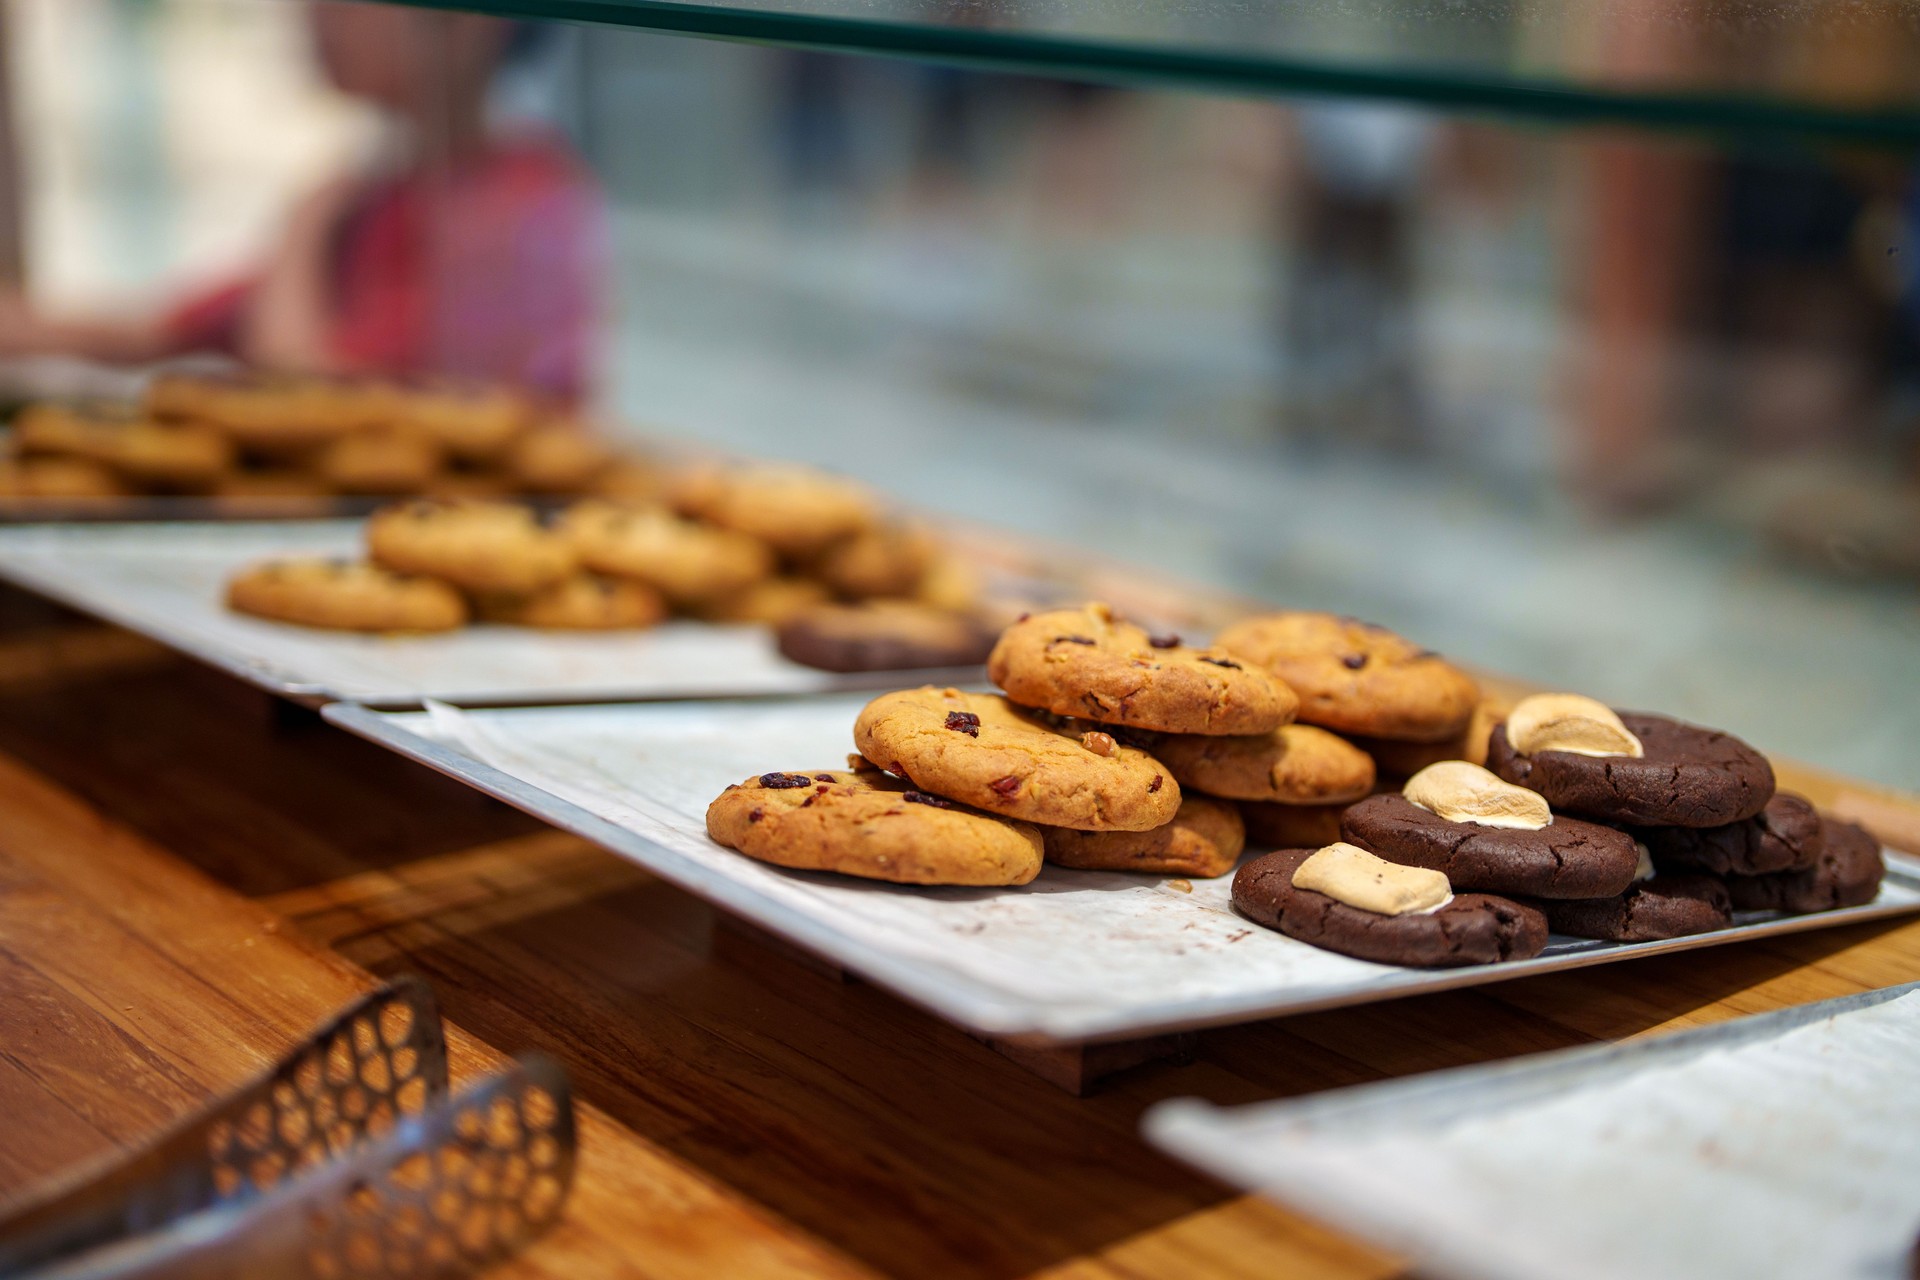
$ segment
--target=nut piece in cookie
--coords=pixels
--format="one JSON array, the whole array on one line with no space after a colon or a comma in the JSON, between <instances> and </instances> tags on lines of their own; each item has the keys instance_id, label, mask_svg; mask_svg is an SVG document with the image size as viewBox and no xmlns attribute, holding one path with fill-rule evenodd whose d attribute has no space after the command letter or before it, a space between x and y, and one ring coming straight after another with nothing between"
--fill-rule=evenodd
<instances>
[{"instance_id":1,"label":"nut piece in cookie","mask_svg":"<svg viewBox=\"0 0 1920 1280\"><path fill-rule=\"evenodd\" d=\"M1649 827L1636 832L1660 868L1717 874L1758 875L1807 869L1815 865L1823 848L1823 822L1810 802L1797 794L1777 791L1759 814L1739 822L1709 828Z\"/></svg>"},{"instance_id":2,"label":"nut piece in cookie","mask_svg":"<svg viewBox=\"0 0 1920 1280\"><path fill-rule=\"evenodd\" d=\"M779 624L776 634L779 652L802 665L838 672L923 669L974 666L984 661L992 639L972 617L905 600L872 600L857 604L819 604L798 611Z\"/></svg>"},{"instance_id":3,"label":"nut piece in cookie","mask_svg":"<svg viewBox=\"0 0 1920 1280\"><path fill-rule=\"evenodd\" d=\"M928 686L880 696L863 708L854 727L855 745L862 755L888 771L909 778L917 787L994 813L1044 825L1095 831L1146 831L1174 820L1180 805L1180 788L1158 761L1103 734L1090 745L1079 735L1057 729L999 697Z\"/></svg>"},{"instance_id":4,"label":"nut piece in cookie","mask_svg":"<svg viewBox=\"0 0 1920 1280\"><path fill-rule=\"evenodd\" d=\"M545 629L574 630L608 630L649 628L666 617L666 603L659 593L637 581L608 578L582 573L527 594L475 593L474 610L483 621Z\"/></svg>"},{"instance_id":5,"label":"nut piece in cookie","mask_svg":"<svg viewBox=\"0 0 1920 1280\"><path fill-rule=\"evenodd\" d=\"M1406 781L1401 794L1411 803L1449 821L1515 829L1538 830L1553 822L1553 815L1542 795L1504 781L1484 768L1464 761L1447 761L1428 766Z\"/></svg>"},{"instance_id":6,"label":"nut piece in cookie","mask_svg":"<svg viewBox=\"0 0 1920 1280\"><path fill-rule=\"evenodd\" d=\"M675 606L690 608L740 592L771 574L774 559L765 544L745 535L707 527L677 517L662 508L624 505L595 500L576 504L566 511L559 527L587 568L599 573L639 580L662 592Z\"/></svg>"},{"instance_id":7,"label":"nut piece in cookie","mask_svg":"<svg viewBox=\"0 0 1920 1280\"><path fill-rule=\"evenodd\" d=\"M1643 713L1619 712L1621 725L1641 747L1641 754L1597 756L1555 749L1528 755L1510 741L1506 725L1496 726L1489 740L1488 767L1503 778L1543 794L1555 811L1631 826L1717 827L1759 814L1774 794L1774 775L1765 757L1741 740L1725 733Z\"/></svg>"},{"instance_id":8,"label":"nut piece in cookie","mask_svg":"<svg viewBox=\"0 0 1920 1280\"><path fill-rule=\"evenodd\" d=\"M1354 801L1371 793L1375 782L1375 763L1367 754L1332 732L1309 725L1288 724L1266 734L1241 736L1167 735L1154 738L1145 748L1164 764L1183 787L1230 799L1300 805L1328 805Z\"/></svg>"},{"instance_id":9,"label":"nut piece in cookie","mask_svg":"<svg viewBox=\"0 0 1920 1280\"><path fill-rule=\"evenodd\" d=\"M715 466L696 468L677 477L669 487L669 501L682 514L759 539L787 558L803 558L815 555L834 542L864 531L876 519L876 505L870 492L861 484L804 466L761 464L735 467Z\"/></svg>"},{"instance_id":10,"label":"nut piece in cookie","mask_svg":"<svg viewBox=\"0 0 1920 1280\"><path fill-rule=\"evenodd\" d=\"M1311 945L1372 962L1427 968L1458 967L1531 958L1543 950L1549 934L1545 918L1537 908L1499 897L1476 893L1458 893L1435 909L1388 915L1366 910L1294 883L1295 873L1320 851L1286 848L1242 864L1233 881L1232 900L1237 910L1254 921Z\"/></svg>"},{"instance_id":11,"label":"nut piece in cookie","mask_svg":"<svg viewBox=\"0 0 1920 1280\"><path fill-rule=\"evenodd\" d=\"M1028 884L1042 865L1042 838L1033 826L973 810L874 771L817 770L805 772L763 774L727 788L707 809L707 830L714 840L756 859L786 867L909 884L995 886Z\"/></svg>"},{"instance_id":12,"label":"nut piece in cookie","mask_svg":"<svg viewBox=\"0 0 1920 1280\"><path fill-rule=\"evenodd\" d=\"M1298 719L1347 733L1418 742L1440 742L1465 732L1480 696L1476 681L1442 658L1381 627L1332 614L1308 612L1286 612L1246 618L1217 635L1216 646L1286 681L1299 697Z\"/></svg>"},{"instance_id":13,"label":"nut piece in cookie","mask_svg":"<svg viewBox=\"0 0 1920 1280\"><path fill-rule=\"evenodd\" d=\"M1473 821L1452 821L1417 805L1404 795L1373 795L1346 809L1341 821L1343 839L1391 861L1442 871L1458 889L1549 898L1596 898L1621 894L1632 884L1640 861L1634 838L1625 831L1561 816L1539 829L1492 826Z\"/></svg>"},{"instance_id":14,"label":"nut piece in cookie","mask_svg":"<svg viewBox=\"0 0 1920 1280\"><path fill-rule=\"evenodd\" d=\"M1548 750L1595 757L1642 757L1645 749L1612 709L1594 699L1575 694L1553 693L1528 696L1516 704L1505 719L1506 736L1515 751L1529 756Z\"/></svg>"},{"instance_id":15,"label":"nut piece in cookie","mask_svg":"<svg viewBox=\"0 0 1920 1280\"><path fill-rule=\"evenodd\" d=\"M1726 878L1734 908L1741 910L1774 910L1802 914L1861 905L1874 901L1886 869L1878 840L1859 825L1823 816L1822 849L1814 865L1805 869L1750 876L1733 875Z\"/></svg>"},{"instance_id":16,"label":"nut piece in cookie","mask_svg":"<svg viewBox=\"0 0 1920 1280\"><path fill-rule=\"evenodd\" d=\"M1643 942L1694 935L1728 927L1732 922L1730 894L1725 884L1710 875L1659 875L1636 883L1620 895L1605 898L1573 900L1539 900L1554 933L1622 942Z\"/></svg>"},{"instance_id":17,"label":"nut piece in cookie","mask_svg":"<svg viewBox=\"0 0 1920 1280\"><path fill-rule=\"evenodd\" d=\"M988 660L989 676L1015 703L1103 723L1181 734L1268 734L1293 719L1296 700L1284 684L1217 649L1189 649L1175 637L1155 638L1138 626L1115 617L1108 605L1096 603L1077 608L1031 614L1005 629Z\"/></svg>"},{"instance_id":18,"label":"nut piece in cookie","mask_svg":"<svg viewBox=\"0 0 1920 1280\"><path fill-rule=\"evenodd\" d=\"M259 617L317 628L375 632L433 632L457 629L467 621L467 606L459 593L446 583L427 578L403 576L375 565L313 558L269 561L243 570L227 584L226 601L229 609Z\"/></svg>"},{"instance_id":19,"label":"nut piece in cookie","mask_svg":"<svg viewBox=\"0 0 1920 1280\"><path fill-rule=\"evenodd\" d=\"M471 591L529 593L558 582L576 572L578 560L569 541L542 526L529 508L509 503L416 500L376 512L369 520L367 535L370 554L377 563L401 573L434 576Z\"/></svg>"},{"instance_id":20,"label":"nut piece in cookie","mask_svg":"<svg viewBox=\"0 0 1920 1280\"><path fill-rule=\"evenodd\" d=\"M1230 803L1184 794L1174 821L1144 832L1090 832L1058 827L1042 827L1046 860L1061 866L1082 870L1125 871L1212 878L1232 870L1245 846L1245 827L1239 814Z\"/></svg>"}]
</instances>

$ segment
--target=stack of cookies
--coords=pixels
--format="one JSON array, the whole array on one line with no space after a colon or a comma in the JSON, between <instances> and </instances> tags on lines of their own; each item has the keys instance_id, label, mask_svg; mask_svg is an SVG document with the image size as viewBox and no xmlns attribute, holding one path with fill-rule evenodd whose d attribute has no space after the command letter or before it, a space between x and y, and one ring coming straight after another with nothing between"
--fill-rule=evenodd
<instances>
[{"instance_id":1,"label":"stack of cookies","mask_svg":"<svg viewBox=\"0 0 1920 1280\"><path fill-rule=\"evenodd\" d=\"M0 493L10 496L85 497L150 494L262 497L652 493L659 487L653 469L621 455L574 419L545 410L519 392L499 387L234 373L159 376L140 404L49 402L28 406L17 415L0 470Z\"/></svg>"},{"instance_id":2,"label":"stack of cookies","mask_svg":"<svg viewBox=\"0 0 1920 1280\"><path fill-rule=\"evenodd\" d=\"M717 841L766 860L887 880L952 884L1025 883L1044 860L1075 868L1216 877L1233 868L1245 844L1244 825L1233 803L1183 791L1167 763L1140 744L1171 739L1246 740L1275 736L1294 716L1295 698L1282 682L1215 649L1194 649L1121 620L1103 605L1026 615L1002 632L989 659L989 673L1007 696L928 687L882 695L863 708L854 725L857 773L850 779L827 773L771 773L729 788L709 809L708 829ZM897 833L882 841L875 835L933 828L926 809L965 816L978 832L1012 830L1031 853L1013 875L983 835L933 857L901 858ZM790 803L776 794L811 776L815 798Z\"/></svg>"},{"instance_id":3,"label":"stack of cookies","mask_svg":"<svg viewBox=\"0 0 1920 1280\"><path fill-rule=\"evenodd\" d=\"M926 530L888 523L865 490L834 477L798 469L745 468L723 471L702 468L673 484L674 505L591 498L545 517L530 506L486 499L414 500L376 512L367 525L367 561L283 560L252 566L229 583L227 603L240 612L309 626L370 631L445 631L476 621L579 630L646 627L674 612L709 621L781 623L782 648L836 669L960 665L981 660L988 639L964 601L972 589L949 555Z\"/></svg>"},{"instance_id":4,"label":"stack of cookies","mask_svg":"<svg viewBox=\"0 0 1920 1280\"><path fill-rule=\"evenodd\" d=\"M1775 791L1772 770L1763 755L1731 735L1652 715L1619 712L1577 694L1544 694L1524 699L1488 734L1488 769L1464 760L1438 762L1418 771L1397 794L1375 795L1348 808L1341 817L1342 867L1361 853L1392 869L1389 878L1415 868L1520 926L1516 938L1544 943L1545 931L1619 942L1664 940L1728 927L1737 908L1811 912L1872 901L1885 868L1876 842L1860 827L1821 816L1803 798ZM1452 910L1357 897L1310 870L1314 852L1299 848L1271 854L1242 868L1233 887L1236 906L1255 919L1333 950L1392 964L1447 965L1517 958L1540 948L1484 947L1472 954L1442 947L1434 924ZM1478 936L1494 940L1500 933L1484 922ZM1442 928L1448 940L1466 935Z\"/></svg>"}]
</instances>

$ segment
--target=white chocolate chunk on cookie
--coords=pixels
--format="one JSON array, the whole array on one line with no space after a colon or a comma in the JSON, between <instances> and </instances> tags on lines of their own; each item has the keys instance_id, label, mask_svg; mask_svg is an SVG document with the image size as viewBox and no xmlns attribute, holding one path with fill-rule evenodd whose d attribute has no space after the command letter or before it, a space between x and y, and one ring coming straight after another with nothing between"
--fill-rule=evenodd
<instances>
[{"instance_id":1,"label":"white chocolate chunk on cookie","mask_svg":"<svg viewBox=\"0 0 1920 1280\"><path fill-rule=\"evenodd\" d=\"M1557 693L1533 695L1517 703L1505 722L1508 741L1516 751L1528 756L1544 751L1558 751L1594 757L1611 756L1643 757L1642 743L1604 703L1581 695Z\"/></svg>"},{"instance_id":2,"label":"white chocolate chunk on cookie","mask_svg":"<svg viewBox=\"0 0 1920 1280\"><path fill-rule=\"evenodd\" d=\"M1417 772L1403 787L1405 800L1446 820L1501 828L1537 830L1552 824L1553 816L1546 799L1537 792L1506 782L1481 766L1459 760L1437 762Z\"/></svg>"},{"instance_id":3,"label":"white chocolate chunk on cookie","mask_svg":"<svg viewBox=\"0 0 1920 1280\"><path fill-rule=\"evenodd\" d=\"M1444 905L1452 895L1447 875L1438 871L1394 864L1347 842L1336 842L1317 851L1294 870L1291 884L1298 889L1317 892L1357 909L1389 917L1428 911Z\"/></svg>"}]
</instances>

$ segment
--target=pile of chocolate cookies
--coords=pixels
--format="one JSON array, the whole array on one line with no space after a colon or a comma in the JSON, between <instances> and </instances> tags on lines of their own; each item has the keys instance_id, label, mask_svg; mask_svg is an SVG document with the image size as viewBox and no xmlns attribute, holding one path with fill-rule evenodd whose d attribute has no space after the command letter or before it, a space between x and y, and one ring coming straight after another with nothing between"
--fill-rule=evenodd
<instances>
[{"instance_id":1,"label":"pile of chocolate cookies","mask_svg":"<svg viewBox=\"0 0 1920 1280\"><path fill-rule=\"evenodd\" d=\"M660 482L653 466L610 445L579 419L506 387L235 372L216 375L169 374L155 378L140 402L49 402L28 405L15 416L0 464L0 496L74 499L152 494L247 498L413 495L495 497L513 494L652 494Z\"/></svg>"},{"instance_id":2,"label":"pile of chocolate cookies","mask_svg":"<svg viewBox=\"0 0 1920 1280\"><path fill-rule=\"evenodd\" d=\"M1427 967L1485 963L1537 955L1551 932L1621 942L1664 940L1729 927L1735 910L1819 911L1870 902L1885 871L1878 843L1859 826L1820 815L1803 797L1777 791L1766 757L1731 735L1654 715L1618 712L1579 694L1544 694L1522 699L1489 733L1486 768L1467 760L1436 762L1413 775L1398 794L1378 794L1349 807L1341 816L1340 841L1323 849L1284 849L1248 863L1236 876L1233 901L1244 914L1292 936L1363 959ZM1422 892L1382 897L1378 883L1400 884L1411 869L1424 873Z\"/></svg>"},{"instance_id":3,"label":"pile of chocolate cookies","mask_svg":"<svg viewBox=\"0 0 1920 1280\"><path fill-rule=\"evenodd\" d=\"M579 631L647 627L674 612L713 622L756 622L779 626L783 651L835 669L960 665L980 662L991 636L975 616L973 578L928 530L888 520L868 491L845 480L802 468L702 467L666 477L659 501L587 499L548 513L520 503L486 499L414 500L378 511L368 520L366 560L281 559L248 567L229 582L227 604L239 612L312 627L383 632L441 632L479 621Z\"/></svg>"}]
</instances>

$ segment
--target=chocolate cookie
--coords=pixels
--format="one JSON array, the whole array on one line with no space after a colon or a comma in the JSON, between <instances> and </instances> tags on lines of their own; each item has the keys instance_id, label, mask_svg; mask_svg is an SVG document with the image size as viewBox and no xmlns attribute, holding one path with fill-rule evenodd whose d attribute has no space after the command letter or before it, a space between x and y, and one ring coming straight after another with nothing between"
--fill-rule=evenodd
<instances>
[{"instance_id":1,"label":"chocolate cookie","mask_svg":"<svg viewBox=\"0 0 1920 1280\"><path fill-rule=\"evenodd\" d=\"M1315 852L1308 849L1283 849L1243 864L1233 880L1233 905L1248 918L1311 945L1375 963L1431 968L1457 967L1524 959L1538 955L1547 942L1548 928L1544 915L1534 907L1486 894L1461 893L1434 912L1389 916L1354 908L1325 895L1292 886L1293 872Z\"/></svg>"},{"instance_id":2,"label":"chocolate cookie","mask_svg":"<svg viewBox=\"0 0 1920 1280\"><path fill-rule=\"evenodd\" d=\"M1726 881L1736 910L1773 910L1801 914L1866 904L1874 900L1886 869L1878 841L1861 826L1828 818L1822 824L1822 849L1813 867L1754 876L1729 876Z\"/></svg>"},{"instance_id":3,"label":"chocolate cookie","mask_svg":"<svg viewBox=\"0 0 1920 1280\"><path fill-rule=\"evenodd\" d=\"M1727 928L1731 923L1731 900L1726 884L1711 876L1686 874L1661 875L1636 883L1622 894L1604 898L1569 900L1540 900L1537 904L1545 913L1551 929L1556 933L1621 942L1640 942L1687 936Z\"/></svg>"},{"instance_id":4,"label":"chocolate cookie","mask_svg":"<svg viewBox=\"0 0 1920 1280\"><path fill-rule=\"evenodd\" d=\"M1640 862L1633 837L1624 831L1561 816L1539 830L1450 821L1412 803L1400 794L1372 796L1346 809L1341 821L1342 838L1389 861L1442 871L1456 888L1546 898L1596 898L1621 894L1631 885Z\"/></svg>"},{"instance_id":5,"label":"chocolate cookie","mask_svg":"<svg viewBox=\"0 0 1920 1280\"><path fill-rule=\"evenodd\" d=\"M666 603L659 593L642 583L582 573L527 594L475 593L475 612L485 621L543 629L574 630L610 630L643 628L655 625L667 615Z\"/></svg>"},{"instance_id":6,"label":"chocolate cookie","mask_svg":"<svg viewBox=\"0 0 1920 1280\"><path fill-rule=\"evenodd\" d=\"M973 666L984 661L992 639L971 617L903 600L875 600L857 604L819 604L800 610L778 625L776 636L780 653L801 665L837 672L900 670Z\"/></svg>"},{"instance_id":7,"label":"chocolate cookie","mask_svg":"<svg viewBox=\"0 0 1920 1280\"><path fill-rule=\"evenodd\" d=\"M1185 795L1172 822L1144 832L1113 831L1090 832L1058 827L1042 827L1046 860L1073 869L1139 872L1207 878L1223 875L1233 868L1245 846L1245 829L1240 816L1231 804L1192 795Z\"/></svg>"},{"instance_id":8,"label":"chocolate cookie","mask_svg":"<svg viewBox=\"0 0 1920 1280\"><path fill-rule=\"evenodd\" d=\"M1344 732L1382 738L1423 742L1440 742L1465 732L1480 695L1476 681L1438 656L1381 627L1330 613L1286 612L1243 619L1217 635L1216 646L1276 675L1299 695L1298 719Z\"/></svg>"},{"instance_id":9,"label":"chocolate cookie","mask_svg":"<svg viewBox=\"0 0 1920 1280\"><path fill-rule=\"evenodd\" d=\"M1823 846L1822 820L1810 802L1797 794L1776 791L1759 815L1723 826L1702 828L1674 827L1649 827L1635 832L1661 867L1717 874L1759 875L1808 869L1816 864Z\"/></svg>"},{"instance_id":10,"label":"chocolate cookie","mask_svg":"<svg viewBox=\"0 0 1920 1280\"><path fill-rule=\"evenodd\" d=\"M679 518L661 508L628 506L602 501L585 501L567 509L559 528L578 552L582 563L594 572L637 579L657 589L680 608L696 608L706 601L736 594L771 574L774 559L765 544L741 533L707 527Z\"/></svg>"},{"instance_id":11,"label":"chocolate cookie","mask_svg":"<svg viewBox=\"0 0 1920 1280\"><path fill-rule=\"evenodd\" d=\"M1766 758L1733 735L1645 713L1618 712L1621 721L1643 746L1643 756L1593 756L1546 750L1532 757L1519 754L1509 742L1504 724L1493 729L1489 743L1488 767L1501 777L1543 794L1555 811L1634 826L1718 827L1759 814L1774 793L1774 775Z\"/></svg>"},{"instance_id":12,"label":"chocolate cookie","mask_svg":"<svg viewBox=\"0 0 1920 1280\"><path fill-rule=\"evenodd\" d=\"M1235 660L1217 649L1187 649L1174 637L1154 638L1140 627L1115 617L1108 605L1098 604L1028 615L1003 631L988 660L988 676L1019 704L1108 724L1183 734L1268 734L1293 718L1295 702L1292 692L1271 676Z\"/></svg>"},{"instance_id":13,"label":"chocolate cookie","mask_svg":"<svg viewBox=\"0 0 1920 1280\"><path fill-rule=\"evenodd\" d=\"M1239 804L1249 843L1254 848L1319 848L1341 839L1340 820L1347 806L1343 804L1301 805L1264 802L1243 802Z\"/></svg>"},{"instance_id":14,"label":"chocolate cookie","mask_svg":"<svg viewBox=\"0 0 1920 1280\"><path fill-rule=\"evenodd\" d=\"M1310 725L1289 724L1266 734L1246 736L1162 735L1142 745L1161 761L1183 787L1230 799L1304 805L1325 805L1350 802L1370 794L1376 778L1372 757L1339 736Z\"/></svg>"},{"instance_id":15,"label":"chocolate cookie","mask_svg":"<svg viewBox=\"0 0 1920 1280\"><path fill-rule=\"evenodd\" d=\"M571 544L559 534L542 527L532 510L515 504L483 502L444 502L417 500L376 512L369 520L366 538L372 560L399 573L434 576L471 591L530 593L563 580L577 571L579 561Z\"/></svg>"},{"instance_id":16,"label":"chocolate cookie","mask_svg":"<svg viewBox=\"0 0 1920 1280\"><path fill-rule=\"evenodd\" d=\"M1052 727L1000 697L927 686L877 697L862 710L853 729L857 749L869 760L926 790L1001 815L1045 825L1097 831L1146 831L1174 820L1180 804L1180 789L1157 760L1098 731L1075 735Z\"/></svg>"},{"instance_id":17,"label":"chocolate cookie","mask_svg":"<svg viewBox=\"0 0 1920 1280\"><path fill-rule=\"evenodd\" d=\"M374 565L322 559L288 559L260 563L241 572L229 582L225 598L229 609L263 618L317 628L377 632L433 632L455 629L467 622L467 606L459 593L446 583L427 578L403 576Z\"/></svg>"},{"instance_id":18,"label":"chocolate cookie","mask_svg":"<svg viewBox=\"0 0 1920 1280\"><path fill-rule=\"evenodd\" d=\"M1035 827L977 811L924 792L872 769L853 772L833 770L765 774L728 787L707 809L707 829L712 839L758 860L796 869L826 871L890 882L929 885L1018 885L1030 882L1042 867L1042 839Z\"/></svg>"}]
</instances>

